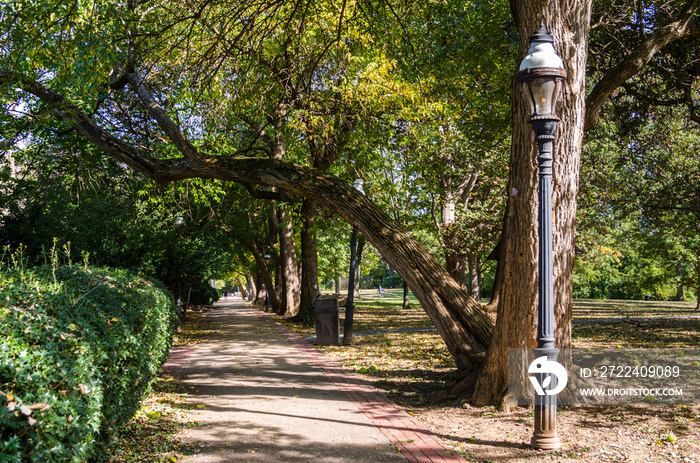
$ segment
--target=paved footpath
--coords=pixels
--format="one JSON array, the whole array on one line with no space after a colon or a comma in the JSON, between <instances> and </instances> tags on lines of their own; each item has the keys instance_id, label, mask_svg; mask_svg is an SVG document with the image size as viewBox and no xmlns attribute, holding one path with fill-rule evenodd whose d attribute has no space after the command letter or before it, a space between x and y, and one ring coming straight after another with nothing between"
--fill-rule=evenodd
<instances>
[{"instance_id":1,"label":"paved footpath","mask_svg":"<svg viewBox=\"0 0 700 463\"><path fill-rule=\"evenodd\" d=\"M394 462L439 463L466 462L459 455L450 452L439 439L356 375L347 372L308 342L245 303L227 301L216 305L214 310L206 314L204 323L209 335L207 342L172 350L164 369L180 376L182 383L192 389L186 396L193 406L187 412L190 419L201 422L199 426L184 431L178 438L184 441L197 443L197 453L180 461L190 463L257 462L374 463Z\"/></svg>"}]
</instances>

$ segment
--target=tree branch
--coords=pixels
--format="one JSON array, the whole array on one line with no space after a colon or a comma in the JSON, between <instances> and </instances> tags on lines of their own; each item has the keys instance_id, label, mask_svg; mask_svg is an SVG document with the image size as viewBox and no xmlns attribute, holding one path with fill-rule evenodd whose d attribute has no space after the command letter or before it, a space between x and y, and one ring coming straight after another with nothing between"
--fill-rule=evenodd
<instances>
[{"instance_id":1,"label":"tree branch","mask_svg":"<svg viewBox=\"0 0 700 463\"><path fill-rule=\"evenodd\" d=\"M197 150L187 139L183 133L169 117L166 112L155 99L138 76L136 73L127 73L127 80L144 105L148 112L156 121L161 128L176 147L186 158L193 158L198 155Z\"/></svg>"},{"instance_id":2,"label":"tree branch","mask_svg":"<svg viewBox=\"0 0 700 463\"><path fill-rule=\"evenodd\" d=\"M623 60L622 60L599 81L586 99L586 112L584 122L584 132L590 130L596 125L603 106L608 97L622 84L641 71L648 62L665 46L679 39L695 37L700 33L700 26L691 23L695 11L700 3L700 0L689 0L678 20L661 28L647 38Z\"/></svg>"},{"instance_id":3,"label":"tree branch","mask_svg":"<svg viewBox=\"0 0 700 463\"><path fill-rule=\"evenodd\" d=\"M0 83L14 84L26 92L35 96L47 104L57 119L69 122L76 131L111 156L121 162L153 179L157 180L161 172L165 170L164 162L146 155L113 136L94 122L76 106L66 102L62 96L52 90L25 76L16 72L0 70ZM177 174L184 175L184 171Z\"/></svg>"}]
</instances>

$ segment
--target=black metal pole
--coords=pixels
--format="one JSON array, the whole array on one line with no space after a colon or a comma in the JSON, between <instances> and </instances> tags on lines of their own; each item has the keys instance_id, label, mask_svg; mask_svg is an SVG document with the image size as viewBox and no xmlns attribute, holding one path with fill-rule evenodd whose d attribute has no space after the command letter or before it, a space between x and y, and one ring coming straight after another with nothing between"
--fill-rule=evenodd
<instances>
[{"instance_id":1,"label":"black metal pole","mask_svg":"<svg viewBox=\"0 0 700 463\"><path fill-rule=\"evenodd\" d=\"M357 247L358 229L353 226L350 247L350 270L348 282L348 294L345 309L345 314L343 340L343 345L352 345L352 336L354 312L354 293L355 279L356 261Z\"/></svg>"},{"instance_id":2,"label":"black metal pole","mask_svg":"<svg viewBox=\"0 0 700 463\"><path fill-rule=\"evenodd\" d=\"M555 348L553 294L553 244L552 221L552 174L554 133L559 120L552 118L530 120L536 136L539 152L538 158L539 180L538 232L539 236L539 288L537 348L533 349L535 358L546 356L549 361L556 361L560 350ZM534 447L542 449L555 449L561 447L556 428L557 395L535 395L535 428L531 443ZM550 389L556 387L556 376L552 375ZM538 378L542 385L544 378Z\"/></svg>"}]
</instances>

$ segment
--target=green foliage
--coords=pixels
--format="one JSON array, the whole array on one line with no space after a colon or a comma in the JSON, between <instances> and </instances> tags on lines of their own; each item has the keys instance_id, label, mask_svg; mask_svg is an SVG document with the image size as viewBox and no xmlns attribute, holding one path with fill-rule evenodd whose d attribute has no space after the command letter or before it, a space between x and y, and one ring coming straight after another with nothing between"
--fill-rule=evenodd
<instances>
[{"instance_id":1,"label":"green foliage","mask_svg":"<svg viewBox=\"0 0 700 463\"><path fill-rule=\"evenodd\" d=\"M84 143L74 143L71 148L51 137L13 153L14 165L23 174L0 180L0 186L8 194L0 195L0 207L7 212L0 217L0 245L15 249L21 244L26 246L26 257L33 266L54 262L55 253L60 255L62 261L79 260L87 254L92 265L127 268L162 281L174 292L179 283L181 287L213 277L217 269L223 266L229 241L211 223L211 207L223 193L216 182L206 186L200 181L183 181L160 187L124 169ZM175 226L175 218L183 215L183 226ZM70 156L70 151L80 151L81 159Z\"/></svg>"},{"instance_id":2,"label":"green foliage","mask_svg":"<svg viewBox=\"0 0 700 463\"><path fill-rule=\"evenodd\" d=\"M102 399L102 385L94 371L92 352L86 340L55 319L41 312L40 308L2 307L0 311L0 324L3 334L0 345L0 461L25 462L82 462L93 452L96 444L95 439L100 427ZM33 293L30 288L3 275L2 286L21 284L11 291ZM7 287L3 287L3 295L7 294Z\"/></svg>"},{"instance_id":3,"label":"green foliage","mask_svg":"<svg viewBox=\"0 0 700 463\"><path fill-rule=\"evenodd\" d=\"M83 461L83 455L101 458L114 440L120 427L132 417L168 353L176 320L172 297L162 285L123 270L68 266L5 271L1 274L0 287L3 332L11 332L7 342L9 354L3 349L0 391L5 392L3 413L8 413L8 393L13 395L16 404L48 404L57 416L46 414L48 421L44 420L44 411L37 413L39 420L35 423L25 420L22 427L3 424L0 434L3 441L23 452L22 461ZM54 454L52 442L65 442L66 448L62 454ZM28 377L15 373L14 364L26 369L34 368ZM26 439L21 443L35 446L19 446L17 438ZM38 436L31 440L33 431ZM52 456L43 458L48 451ZM26 324L20 327L18 320Z\"/></svg>"},{"instance_id":4,"label":"green foliage","mask_svg":"<svg viewBox=\"0 0 700 463\"><path fill-rule=\"evenodd\" d=\"M208 283L201 283L194 286L191 289L189 300L190 305L209 305L219 300L219 292Z\"/></svg>"},{"instance_id":5,"label":"green foliage","mask_svg":"<svg viewBox=\"0 0 700 463\"><path fill-rule=\"evenodd\" d=\"M653 115L636 115L630 120L611 118L601 121L600 130L590 134L583 153L577 236L577 247L585 252L577 258L574 286L575 297L615 297L639 299L648 294L655 299L671 299L684 288L698 288L697 278L700 261L700 204L697 187L700 176L700 163L696 154L700 133L696 124L687 123L683 111L676 108L657 109ZM611 253L617 255L617 261L610 259Z\"/></svg>"}]
</instances>

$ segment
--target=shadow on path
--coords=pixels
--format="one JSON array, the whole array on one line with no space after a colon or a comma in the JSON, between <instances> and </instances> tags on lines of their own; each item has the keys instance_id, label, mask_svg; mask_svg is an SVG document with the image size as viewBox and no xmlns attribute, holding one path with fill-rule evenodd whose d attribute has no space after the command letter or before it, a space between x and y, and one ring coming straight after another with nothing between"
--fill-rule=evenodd
<instances>
[{"instance_id":1,"label":"shadow on path","mask_svg":"<svg viewBox=\"0 0 700 463\"><path fill-rule=\"evenodd\" d=\"M182 432L176 438L195 445L197 452L181 461L190 463L211 462L332 462L340 463L429 462L464 462L459 456L448 453L441 442L383 396L355 375L346 372L307 342L243 302L225 301L204 316L202 324L207 334L205 342L173 352L165 368L177 373L189 391L186 398L186 414L198 425Z\"/></svg>"}]
</instances>

